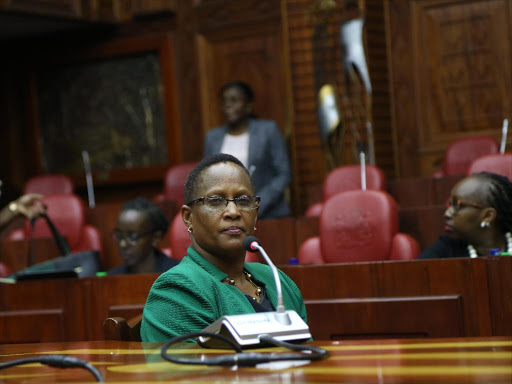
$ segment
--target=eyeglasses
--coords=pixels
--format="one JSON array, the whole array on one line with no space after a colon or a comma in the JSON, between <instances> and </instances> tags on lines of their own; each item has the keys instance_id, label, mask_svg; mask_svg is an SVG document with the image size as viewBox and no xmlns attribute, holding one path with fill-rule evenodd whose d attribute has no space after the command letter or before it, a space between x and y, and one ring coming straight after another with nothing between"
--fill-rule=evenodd
<instances>
[{"instance_id":1,"label":"eyeglasses","mask_svg":"<svg viewBox=\"0 0 512 384\"><path fill-rule=\"evenodd\" d=\"M241 210L251 210L255 209L259 207L260 197L258 196L243 196L232 199L225 198L223 197L214 196L210 197L203 197L190 201L186 205L190 206L198 202L202 202L204 206L212 210L220 211L226 208L229 202L234 202L237 207Z\"/></svg>"},{"instance_id":2,"label":"eyeglasses","mask_svg":"<svg viewBox=\"0 0 512 384\"><path fill-rule=\"evenodd\" d=\"M487 208L488 206L476 203L463 201L459 199L454 198L450 198L446 203L447 208L452 208L456 211L460 210L461 208L468 207L472 207L481 209L483 208Z\"/></svg>"},{"instance_id":3,"label":"eyeglasses","mask_svg":"<svg viewBox=\"0 0 512 384\"><path fill-rule=\"evenodd\" d=\"M128 244L132 245L136 245L139 240L144 237L150 234L154 233L153 229L152 231L147 232L139 234L135 233L123 233L119 231L113 231L111 235L113 240L117 242L122 242L120 241L125 240Z\"/></svg>"}]
</instances>

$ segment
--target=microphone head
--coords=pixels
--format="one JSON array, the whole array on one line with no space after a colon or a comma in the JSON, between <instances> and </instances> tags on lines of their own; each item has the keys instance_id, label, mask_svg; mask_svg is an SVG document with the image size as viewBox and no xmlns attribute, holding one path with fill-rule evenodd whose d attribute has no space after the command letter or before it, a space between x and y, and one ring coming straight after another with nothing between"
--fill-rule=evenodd
<instances>
[{"instance_id":1,"label":"microphone head","mask_svg":"<svg viewBox=\"0 0 512 384\"><path fill-rule=\"evenodd\" d=\"M243 245L244 249L250 252L254 253L258 251L255 247L254 249L252 245L255 241L259 246L260 242L259 239L253 236L247 236L243 241Z\"/></svg>"}]
</instances>

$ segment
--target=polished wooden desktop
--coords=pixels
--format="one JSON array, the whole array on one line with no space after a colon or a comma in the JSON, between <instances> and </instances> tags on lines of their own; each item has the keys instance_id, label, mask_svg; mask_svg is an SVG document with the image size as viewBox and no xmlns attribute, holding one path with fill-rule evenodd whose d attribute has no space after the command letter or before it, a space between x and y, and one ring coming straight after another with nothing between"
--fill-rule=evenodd
<instances>
[{"instance_id":1,"label":"polished wooden desktop","mask_svg":"<svg viewBox=\"0 0 512 384\"><path fill-rule=\"evenodd\" d=\"M512 337L489 337L483 338L413 339L405 340L397 339L354 341L319 341L312 343L328 350L330 355L327 359L296 366L281 364L264 364L260 366L240 368L179 365L167 362L160 357L161 344L130 342L107 342L103 341L6 345L0 345L0 363L22 358L53 354L66 354L89 362L100 372L106 382L131 383L213 383L241 382L252 383L395 383L512 383ZM95 382L93 375L84 369L60 369L34 364L0 370L0 382L10 383L77 382ZM190 358L207 358L227 351L202 349L195 345L178 345L180 355ZM282 352L282 348L268 348L260 352Z\"/></svg>"}]
</instances>

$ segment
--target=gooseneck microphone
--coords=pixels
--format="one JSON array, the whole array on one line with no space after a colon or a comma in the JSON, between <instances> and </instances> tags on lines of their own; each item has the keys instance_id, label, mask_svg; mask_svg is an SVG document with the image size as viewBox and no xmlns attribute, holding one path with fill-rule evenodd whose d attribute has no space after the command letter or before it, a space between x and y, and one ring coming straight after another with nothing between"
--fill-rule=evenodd
<instances>
[{"instance_id":1,"label":"gooseneck microphone","mask_svg":"<svg viewBox=\"0 0 512 384\"><path fill-rule=\"evenodd\" d=\"M237 315L228 315L222 317L207 327L203 329L203 332L218 334L227 338L243 348L260 346L263 344L268 344L268 339L262 339L269 337L281 341L305 341L311 338L308 326L295 310L286 310L283 301L282 289L278 271L275 266L259 243L259 240L255 237L249 236L243 240L243 247L250 252L260 252L268 264L272 271L276 286L277 300L276 311L268 312L260 312ZM217 348L226 348L226 344L216 338L199 336L198 341L201 346Z\"/></svg>"},{"instance_id":2,"label":"gooseneck microphone","mask_svg":"<svg viewBox=\"0 0 512 384\"><path fill-rule=\"evenodd\" d=\"M280 277L277 269L264 250L256 237L249 236L243 240L243 247L250 252L260 252L272 270L276 286L277 298L277 307L275 312L261 312L238 315L228 315L222 317L201 331L175 337L162 346L161 355L164 359L177 364L211 365L232 366L254 366L261 363L296 360L305 360L310 361L323 359L328 357L328 352L321 348L310 345L300 345L295 343L311 339L309 328L302 318L293 310L286 310L284 305ZM167 353L168 348L175 343L196 337L201 347L224 348L231 348L237 353L206 359L202 357L195 359L183 358ZM272 353L268 354L260 353L242 353L242 348L259 347L269 345L284 347L298 353Z\"/></svg>"},{"instance_id":3,"label":"gooseneck microphone","mask_svg":"<svg viewBox=\"0 0 512 384\"><path fill-rule=\"evenodd\" d=\"M283 302L281 283L277 269L264 250L261 246L259 239L253 236L249 236L244 239L243 243L243 247L248 251L252 253L260 252L263 257L272 270L276 284L277 296L277 307L276 309L277 313L285 313L285 308ZM289 318L287 323L289 325Z\"/></svg>"}]
</instances>

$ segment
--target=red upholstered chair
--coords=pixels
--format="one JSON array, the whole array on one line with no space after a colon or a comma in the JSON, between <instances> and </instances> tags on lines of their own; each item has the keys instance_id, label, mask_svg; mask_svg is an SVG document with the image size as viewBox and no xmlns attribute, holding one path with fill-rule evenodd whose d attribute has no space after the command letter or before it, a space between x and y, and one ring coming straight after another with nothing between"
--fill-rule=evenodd
<instances>
[{"instance_id":1,"label":"red upholstered chair","mask_svg":"<svg viewBox=\"0 0 512 384\"><path fill-rule=\"evenodd\" d=\"M492 136L476 136L458 139L450 143L445 152L443 166L443 170L434 173L432 177L441 177L447 175L466 174L471 163L475 159L484 155L498 153L499 149L499 144Z\"/></svg>"},{"instance_id":2,"label":"red upholstered chair","mask_svg":"<svg viewBox=\"0 0 512 384\"><path fill-rule=\"evenodd\" d=\"M43 195L62 194L74 194L74 185L72 181L68 176L61 174L47 174L34 177L28 180L25 185L23 189L23 194L30 193L38 193Z\"/></svg>"},{"instance_id":3,"label":"red upholstered chair","mask_svg":"<svg viewBox=\"0 0 512 384\"><path fill-rule=\"evenodd\" d=\"M512 181L512 154L494 154L482 156L474 160L469 167L467 174L469 175L485 171L494 173L502 175L507 177Z\"/></svg>"},{"instance_id":4,"label":"red upholstered chair","mask_svg":"<svg viewBox=\"0 0 512 384\"><path fill-rule=\"evenodd\" d=\"M181 211L173 218L168 233L169 235L170 251L168 255L173 258L179 260L183 259L187 254L187 249L191 244L190 236L189 236L187 228L183 221Z\"/></svg>"},{"instance_id":5,"label":"red upholstered chair","mask_svg":"<svg viewBox=\"0 0 512 384\"><path fill-rule=\"evenodd\" d=\"M100 233L98 229L85 223L85 213L84 204L78 196L70 194L44 196L43 202L47 207L47 214L54 224L62 236L66 238L72 253L75 253L87 250L95 250L99 251L101 257L103 257L102 243ZM30 227L30 222L27 220L24 228L15 230L8 235L9 239L14 240L26 239L31 237L38 238L43 238L52 237L52 234L45 220L40 218L35 223L32 233Z\"/></svg>"},{"instance_id":6,"label":"red upholstered chair","mask_svg":"<svg viewBox=\"0 0 512 384\"><path fill-rule=\"evenodd\" d=\"M323 200L324 202L336 194L341 192L353 190L361 190L361 169L360 165L351 165L347 166L341 166L329 172L323 184ZM384 172L378 167L370 165L366 165L366 184L367 190L386 190L386 178ZM323 206L323 202L311 205L306 211L305 216L320 216Z\"/></svg>"},{"instance_id":7,"label":"red upholstered chair","mask_svg":"<svg viewBox=\"0 0 512 384\"><path fill-rule=\"evenodd\" d=\"M300 247L298 256L300 264L317 264L349 262L392 260L408 260L417 258L420 251L419 246L415 239L408 235L399 232L398 206L391 196L384 191L368 190L366 191L348 191L337 194L326 201L319 219L319 236L308 239Z\"/></svg>"},{"instance_id":8,"label":"red upholstered chair","mask_svg":"<svg viewBox=\"0 0 512 384\"><path fill-rule=\"evenodd\" d=\"M180 208L184 203L184 188L186 180L190 172L197 164L196 162L191 162L189 163L184 163L171 167L167 172L164 181L164 192L156 196L154 200L159 201L167 199L176 201L177 208Z\"/></svg>"}]
</instances>

